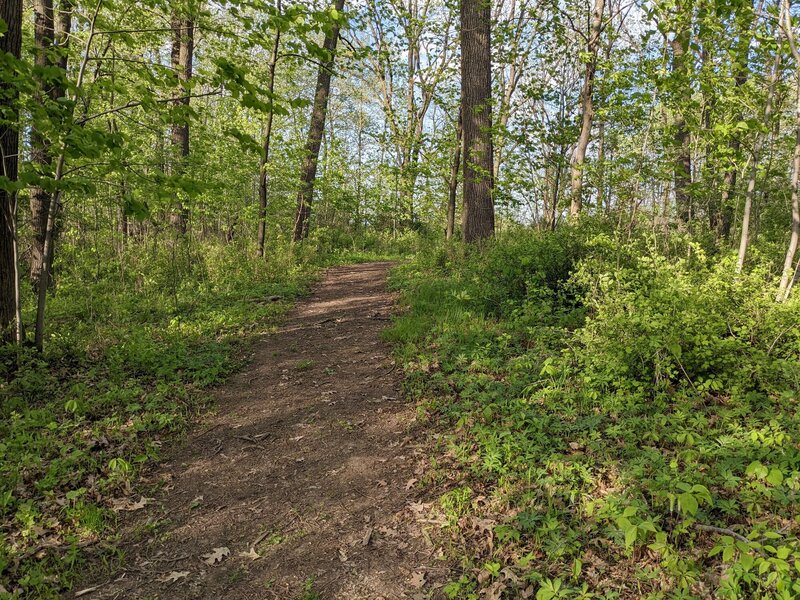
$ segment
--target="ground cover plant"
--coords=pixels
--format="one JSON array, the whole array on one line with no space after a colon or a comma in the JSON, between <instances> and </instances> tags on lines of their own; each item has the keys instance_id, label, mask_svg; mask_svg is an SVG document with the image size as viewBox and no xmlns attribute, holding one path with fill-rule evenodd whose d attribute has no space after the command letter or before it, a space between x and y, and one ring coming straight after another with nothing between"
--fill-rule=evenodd
<instances>
[{"instance_id":1,"label":"ground cover plant","mask_svg":"<svg viewBox=\"0 0 800 600\"><path fill-rule=\"evenodd\" d=\"M146 500L132 488L142 470L161 456L162 443L174 441L200 410L209 410L207 388L218 384L246 360L248 342L270 330L292 301L306 290L316 271L310 261L300 265L294 256L277 257L269 267L254 260L241 262L237 248L218 245L198 250L177 265L171 253L119 258L81 254L66 273L51 307L51 317L57 328L43 355L29 349L11 349L4 355L5 383L1 385L2 405L0 456L2 531L0 538L0 582L6 591L47 598L70 584L85 565L86 552L114 557L112 546L95 547L112 535L117 512L141 508Z\"/></svg>"},{"instance_id":2,"label":"ground cover plant","mask_svg":"<svg viewBox=\"0 0 800 600\"><path fill-rule=\"evenodd\" d=\"M800 484L798 394L800 383L800 330L796 327L797 303L774 303L775 279L765 277L767 263L734 280L728 257L710 257L687 237L676 236L670 249L656 249L647 233L627 238L601 226L549 233L515 232L476 252L450 246L439 247L396 270L394 280L409 307L388 332L406 369L406 389L419 400L419 409L436 432L433 457L426 483L439 497L432 510L444 521L438 535L464 572L446 588L452 598L502 597L571 598L792 598L800 594L800 552L797 496Z\"/></svg>"}]
</instances>

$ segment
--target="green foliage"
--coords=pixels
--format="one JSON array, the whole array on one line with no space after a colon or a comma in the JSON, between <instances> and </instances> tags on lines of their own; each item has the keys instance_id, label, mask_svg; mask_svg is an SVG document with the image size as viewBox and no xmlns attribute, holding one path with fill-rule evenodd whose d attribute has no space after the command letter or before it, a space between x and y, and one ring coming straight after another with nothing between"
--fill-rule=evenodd
<instances>
[{"instance_id":1,"label":"green foliage","mask_svg":"<svg viewBox=\"0 0 800 600\"><path fill-rule=\"evenodd\" d=\"M61 254L59 289L51 304L51 334L44 356L28 350L4 349L0 407L0 584L23 597L51 598L70 586L83 559L81 548L107 536L114 528L113 498L127 497L141 467L159 457L162 442L184 428L195 414L208 408L208 387L220 383L241 364L248 341L268 330L293 299L304 291L314 271L313 260L299 266L288 252L275 252L270 262L244 258L241 247L211 243L191 248L186 240L177 240L177 248L161 247L153 253L116 252L65 245Z\"/></svg>"},{"instance_id":2,"label":"green foliage","mask_svg":"<svg viewBox=\"0 0 800 600\"><path fill-rule=\"evenodd\" d=\"M419 401L424 418L435 428L437 473L431 477L441 488L442 537L468 568L445 589L452 598L472 598L483 585L515 596L525 590L538 598L695 597L709 594L723 598L791 598L800 594L800 542L794 508L800 483L800 424L797 401L800 390L800 334L795 326L798 301L777 305L766 265L736 278L728 258L711 259L679 236L656 250L645 233L624 239L591 222L545 234L516 231L478 251L448 246L433 249L394 271L393 281L410 307L387 333L406 369L405 388ZM480 571L471 568L472 560L485 564Z\"/></svg>"}]
</instances>

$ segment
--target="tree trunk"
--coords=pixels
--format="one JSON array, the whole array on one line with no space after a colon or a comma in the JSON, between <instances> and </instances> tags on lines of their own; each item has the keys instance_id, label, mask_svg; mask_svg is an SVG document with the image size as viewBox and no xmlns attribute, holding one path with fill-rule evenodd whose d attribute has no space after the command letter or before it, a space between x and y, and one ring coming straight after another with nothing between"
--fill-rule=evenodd
<instances>
[{"instance_id":1,"label":"tree trunk","mask_svg":"<svg viewBox=\"0 0 800 600\"><path fill-rule=\"evenodd\" d=\"M602 18L605 6L605 0L595 0L587 46L589 57L586 65L581 98L582 109L580 134L571 161L571 192L570 217L575 218L580 214L582 207L583 174L586 152L590 141L594 112L593 97L595 76L597 65L597 57L602 27Z\"/></svg>"},{"instance_id":2,"label":"tree trunk","mask_svg":"<svg viewBox=\"0 0 800 600\"><path fill-rule=\"evenodd\" d=\"M175 101L176 107L188 107L190 103L187 83L192 79L194 43L194 24L192 19L179 15L172 15L173 40L171 54L171 62L179 82L178 94L186 97ZM190 152L190 132L187 113L182 113L173 125L171 134L173 150L173 174L182 174L185 170L185 164ZM187 233L189 212L180 197L176 204L176 211L171 216L171 221L174 227L182 234Z\"/></svg>"},{"instance_id":3,"label":"tree trunk","mask_svg":"<svg viewBox=\"0 0 800 600\"><path fill-rule=\"evenodd\" d=\"M483 0L462 0L460 11L461 39L461 98L464 143L462 236L465 242L470 243L494 236L495 220L493 198L493 157L491 99L491 46L490 3Z\"/></svg>"},{"instance_id":4,"label":"tree trunk","mask_svg":"<svg viewBox=\"0 0 800 600\"><path fill-rule=\"evenodd\" d=\"M19 335L21 324L18 319L18 281L16 257L16 194L0 185L0 342L20 342ZM0 110L5 118L0 123L0 147L3 169L2 175L12 184L17 181L19 139L17 126L18 114L15 106L18 92L3 82L0 97ZM19 60L21 51L22 25L22 0L3 0L0 4L0 17L6 24L7 30L0 38L0 53L9 54Z\"/></svg>"},{"instance_id":5,"label":"tree trunk","mask_svg":"<svg viewBox=\"0 0 800 600\"><path fill-rule=\"evenodd\" d=\"M35 63L38 68L43 69L57 67L65 71L67 67L67 52L71 27L72 4L70 0L61 0L55 20L52 0L34 0L34 35ZM30 188L30 206L33 237L29 257L29 266L30 278L33 288L37 289L44 263L44 246L49 208L52 197L52 193L41 186L35 185ZM31 131L31 161L41 177L53 178L51 141L40 132L40 128L35 119ZM56 111L63 109L55 102L66 93L62 82L47 84L40 80L35 98L41 111L52 121L60 120ZM58 218L54 235L54 240L58 239ZM52 264L47 264L48 271L52 271ZM55 207L57 217L60 207ZM52 285L52 273L49 278Z\"/></svg>"},{"instance_id":6,"label":"tree trunk","mask_svg":"<svg viewBox=\"0 0 800 600\"><path fill-rule=\"evenodd\" d=\"M795 128L796 132L794 153L792 163L791 190L791 211L792 215L790 239L785 258L782 274L776 299L780 302L787 300L790 292L790 283L793 277L794 271L793 267L795 258L800 240L800 145L800 52L796 46L789 4L789 0L783 0L783 7L786 29L786 33L797 68Z\"/></svg>"},{"instance_id":7,"label":"tree trunk","mask_svg":"<svg viewBox=\"0 0 800 600\"><path fill-rule=\"evenodd\" d=\"M760 130L756 135L753 147L750 172L746 191L736 268L736 273L742 273L750 237L750 228L754 196L760 156L765 136ZM766 129L769 130L773 111L773 103L776 85L780 74L781 54L779 49L776 53L769 78L767 94L763 117L763 123Z\"/></svg>"},{"instance_id":8,"label":"tree trunk","mask_svg":"<svg viewBox=\"0 0 800 600\"><path fill-rule=\"evenodd\" d=\"M462 116L460 110L456 130L456 137L455 146L448 185L448 203L447 218L446 239L451 240L454 234L455 226L456 205L458 182L458 175L460 168L462 145Z\"/></svg>"},{"instance_id":9,"label":"tree trunk","mask_svg":"<svg viewBox=\"0 0 800 600\"><path fill-rule=\"evenodd\" d=\"M691 136L685 118L678 112L675 123L675 133L674 142L677 152L674 168L674 189L676 208L678 219L685 224L690 220L692 199L690 189L692 181ZM672 50L671 71L680 76L679 85L685 86L689 94L688 69L688 54L691 31L690 27L681 27L670 43ZM685 9L679 6L681 10Z\"/></svg>"},{"instance_id":10,"label":"tree trunk","mask_svg":"<svg viewBox=\"0 0 800 600\"><path fill-rule=\"evenodd\" d=\"M270 103L264 135L263 150L259 173L259 217L257 239L257 257L263 257L265 253L267 199L267 169L269 158L271 137L274 113L273 106L273 99L276 68L280 43L281 32L277 25L268 70L268 87L270 98ZM279 16L281 11L281 4L279 0L277 7Z\"/></svg>"},{"instance_id":11,"label":"tree trunk","mask_svg":"<svg viewBox=\"0 0 800 600\"><path fill-rule=\"evenodd\" d=\"M293 236L293 241L300 241L308 236L314 185L320 148L324 131L335 52L339 36L339 22L337 21L325 37L323 47L327 55L325 61L320 65L310 123L300 177L300 184L297 197L297 204ZM335 10L340 13L344 6L344 0L335 0Z\"/></svg>"}]
</instances>

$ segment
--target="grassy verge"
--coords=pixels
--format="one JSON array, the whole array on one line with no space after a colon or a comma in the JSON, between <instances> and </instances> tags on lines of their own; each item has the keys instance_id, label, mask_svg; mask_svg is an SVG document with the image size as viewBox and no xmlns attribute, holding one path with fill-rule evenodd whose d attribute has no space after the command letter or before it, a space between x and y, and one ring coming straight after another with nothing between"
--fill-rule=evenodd
<instances>
[{"instance_id":1,"label":"grassy verge","mask_svg":"<svg viewBox=\"0 0 800 600\"><path fill-rule=\"evenodd\" d=\"M300 263L289 254L272 257L268 262L246 259L243 248L212 246L190 249L182 248L116 258L67 248L56 295L49 307L48 337L44 356L28 351L22 353L16 373L6 372L0 395L0 597L50 598L69 588L88 557L115 529L115 511L138 501L130 489L142 467L158 459L162 443L184 430L198 412L208 407L209 387L221 382L241 365L249 342L272 328L277 319L308 286L316 272L311 260ZM9 353L2 358L7 369L16 360Z\"/></svg>"},{"instance_id":2,"label":"grassy verge","mask_svg":"<svg viewBox=\"0 0 800 600\"><path fill-rule=\"evenodd\" d=\"M766 263L735 279L729 257L709 258L689 240L676 238L666 247L654 248L646 237L623 241L589 227L542 235L521 231L474 253L452 246L429 251L396 270L392 279L409 306L387 334L406 370L405 385L433 430L431 464L425 483L439 498L433 521L442 522L438 540L463 573L445 588L451 598L677 598L794 598L800 596L800 523L797 500L800 489L800 332L796 325L798 300L782 306L774 303L774 265Z\"/></svg>"}]
</instances>

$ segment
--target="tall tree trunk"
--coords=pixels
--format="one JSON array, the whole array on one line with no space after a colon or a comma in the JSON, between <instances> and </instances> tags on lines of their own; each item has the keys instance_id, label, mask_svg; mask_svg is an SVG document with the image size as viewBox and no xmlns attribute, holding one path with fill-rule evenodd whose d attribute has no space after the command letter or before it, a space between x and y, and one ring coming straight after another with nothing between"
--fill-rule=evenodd
<instances>
[{"instance_id":1,"label":"tall tree trunk","mask_svg":"<svg viewBox=\"0 0 800 600\"><path fill-rule=\"evenodd\" d=\"M776 299L780 301L786 301L789 295L790 285L794 272L793 266L795 257L800 241L800 110L800 53L796 45L789 4L789 0L783 0L783 7L786 33L793 56L795 60L797 72L796 90L795 139L795 146L792 164L791 187L791 230L790 239L785 258L782 274Z\"/></svg>"},{"instance_id":2,"label":"tall tree trunk","mask_svg":"<svg viewBox=\"0 0 800 600\"><path fill-rule=\"evenodd\" d=\"M462 147L462 116L460 110L456 130L456 138L454 152L448 184L448 203L447 216L446 239L451 240L454 234L455 228L456 205L458 182L458 177L460 166Z\"/></svg>"},{"instance_id":3,"label":"tall tree trunk","mask_svg":"<svg viewBox=\"0 0 800 600\"><path fill-rule=\"evenodd\" d=\"M45 232L51 196L50 192L37 185L30 188L30 205L33 236L30 253L30 277L34 291L38 286L39 277L44 266L43 259ZM51 66L54 35L54 24L52 0L34 0L34 62L36 67L43 70ZM50 175L52 160L49 142L40 131L40 121L46 120L41 116L34 120L31 132L31 161L41 176L46 177ZM48 102L51 92L44 80L39 78L35 98L41 112L45 114L52 107Z\"/></svg>"},{"instance_id":4,"label":"tall tree trunk","mask_svg":"<svg viewBox=\"0 0 800 600\"><path fill-rule=\"evenodd\" d=\"M320 66L318 73L315 95L303 161L301 170L293 235L293 241L300 241L308 236L315 179L320 148L324 131L335 52L339 36L339 21L336 22L324 39L323 47L327 55L325 60ZM334 8L340 14L344 6L344 0L335 0Z\"/></svg>"},{"instance_id":5,"label":"tall tree trunk","mask_svg":"<svg viewBox=\"0 0 800 600\"><path fill-rule=\"evenodd\" d=\"M54 8L52 0L34 0L34 33L35 65L41 69L57 67L65 72L67 68L69 38L71 30L72 4L71 0L61 0L54 18ZM43 115L34 121L31 132L31 160L40 176L52 178L52 159L51 142L40 130L40 125L36 122L46 118L52 121L60 120L60 112L64 107L55 102L66 94L63 82L47 83L39 79L36 100ZM44 264L44 247L48 213L53 194L42 186L35 185L30 188L30 206L33 237L31 245L29 260L30 281L36 290ZM54 242L58 237L58 218L54 235ZM46 268L52 271L52 264L48 264ZM54 207L58 217L59 207ZM52 285L52 273L49 277Z\"/></svg>"},{"instance_id":6,"label":"tall tree trunk","mask_svg":"<svg viewBox=\"0 0 800 600\"><path fill-rule=\"evenodd\" d=\"M583 87L581 94L581 128L578 140L571 161L571 192L570 217L575 218L581 213L582 204L583 173L586 153L590 140L594 114L593 94L597 64L597 57L602 27L602 18L605 6L605 0L595 0L591 21L589 36L587 42L588 60L586 64Z\"/></svg>"},{"instance_id":7,"label":"tall tree trunk","mask_svg":"<svg viewBox=\"0 0 800 600\"><path fill-rule=\"evenodd\" d=\"M96 33L96 24L103 0L98 0L88 26L88 37L85 45L73 90L73 96L67 104L69 112L64 115L71 121L75 104L83 84L92 46ZM43 269L40 276L37 294L37 305L34 338L35 347L41 352L43 349L47 293L50 273L48 269ZM52 264L53 256L53 240L55 229L56 208L60 203L61 190L57 187L49 207L45 232L43 259L44 264ZM54 179L57 184L63 178L66 155L65 149L63 147L55 160Z\"/></svg>"},{"instance_id":8,"label":"tall tree trunk","mask_svg":"<svg viewBox=\"0 0 800 600\"><path fill-rule=\"evenodd\" d=\"M194 32L194 21L189 17L177 14L172 16L173 41L171 55L171 62L179 82L178 94L186 97L175 101L177 107L188 107L190 103L188 84L193 74ZM190 152L190 130L188 120L188 114L183 113L173 125L171 134L173 150L173 174L182 174L185 170L185 164ZM176 211L171 217L171 221L174 227L182 234L187 233L189 212L183 201L179 198L176 204Z\"/></svg>"},{"instance_id":9,"label":"tall tree trunk","mask_svg":"<svg viewBox=\"0 0 800 600\"><path fill-rule=\"evenodd\" d=\"M687 223L691 216L691 210L692 198L690 188L692 181L691 137L685 118L679 110L676 116L674 143L677 153L674 166L674 189L676 208L678 219L682 222ZM688 68L689 62L688 55L691 32L691 27L681 25L670 43L672 50L671 71L680 78L678 84L689 93ZM678 5L678 11L686 10L686 7Z\"/></svg>"},{"instance_id":10,"label":"tall tree trunk","mask_svg":"<svg viewBox=\"0 0 800 600\"><path fill-rule=\"evenodd\" d=\"M268 165L274 112L272 103L273 99L276 67L277 64L281 33L277 25L268 68L268 87L270 98L270 104L265 127L263 147L259 172L259 217L257 239L257 255L263 258L265 251L266 225L267 202L268 198L267 181L267 169ZM277 7L279 16L281 11L281 4L279 0Z\"/></svg>"},{"instance_id":11,"label":"tall tree trunk","mask_svg":"<svg viewBox=\"0 0 800 600\"><path fill-rule=\"evenodd\" d=\"M19 335L21 324L18 319L18 278L16 256L16 193L11 191L4 186L0 186L0 342L20 342ZM16 104L18 93L15 87L4 83L0 89L0 149L3 169L2 174L11 184L17 182L19 141L18 128L18 115ZM8 54L19 60L21 51L22 25L22 0L3 0L0 4L0 18L5 22L7 30L0 38L0 53Z\"/></svg>"},{"instance_id":12,"label":"tall tree trunk","mask_svg":"<svg viewBox=\"0 0 800 600\"><path fill-rule=\"evenodd\" d=\"M460 16L461 34L461 99L464 142L462 236L465 242L473 242L494 236L495 221L493 197L493 154L491 100L491 46L490 3L485 0L461 0Z\"/></svg>"},{"instance_id":13,"label":"tall tree trunk","mask_svg":"<svg viewBox=\"0 0 800 600\"><path fill-rule=\"evenodd\" d=\"M756 135L752 151L751 165L745 198L736 268L737 273L742 273L750 238L750 228L757 176L760 156L766 135L759 131ZM773 103L776 85L780 75L781 55L780 49L777 49L768 82L768 87L763 116L763 125L768 132L771 127L773 108Z\"/></svg>"}]
</instances>

